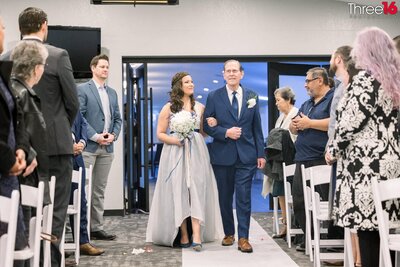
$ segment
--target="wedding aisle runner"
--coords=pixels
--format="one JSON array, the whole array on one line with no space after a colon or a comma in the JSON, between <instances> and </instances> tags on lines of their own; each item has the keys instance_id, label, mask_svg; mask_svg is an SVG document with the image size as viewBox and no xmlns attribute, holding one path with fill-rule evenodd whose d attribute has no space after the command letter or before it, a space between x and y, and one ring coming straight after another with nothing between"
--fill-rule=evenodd
<instances>
[{"instance_id":1,"label":"wedding aisle runner","mask_svg":"<svg viewBox=\"0 0 400 267\"><path fill-rule=\"evenodd\" d=\"M233 246L225 247L221 246L221 240L211 243L204 244L203 249L200 253L193 251L191 248L187 249L182 249L182 267L193 267L197 266L202 267L211 267L215 266L221 267L226 266L232 267L239 266L243 267L262 266L286 266L284 267L298 266L272 239L253 218L251 218L250 227L250 236L249 240L253 247L254 253L242 253L237 248L237 235Z\"/></svg>"}]
</instances>

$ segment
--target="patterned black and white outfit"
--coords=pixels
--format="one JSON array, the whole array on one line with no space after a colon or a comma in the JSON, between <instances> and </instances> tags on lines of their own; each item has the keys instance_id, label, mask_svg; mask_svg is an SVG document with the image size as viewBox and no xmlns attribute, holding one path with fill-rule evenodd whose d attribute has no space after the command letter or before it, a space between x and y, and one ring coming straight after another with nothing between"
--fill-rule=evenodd
<instances>
[{"instance_id":1,"label":"patterned black and white outfit","mask_svg":"<svg viewBox=\"0 0 400 267\"><path fill-rule=\"evenodd\" d=\"M377 230L377 218L373 200L371 178L376 177L380 180L400 178L400 154L397 124L397 110L393 110L393 103L391 97L386 94L378 81L365 71L360 71L353 79L352 84L348 88L338 106L334 140L330 148L331 154L338 159L338 164L335 202L333 210L333 216L339 226L353 228L364 231ZM389 213L391 224L400 225L399 201L386 201L385 208Z\"/></svg>"}]
</instances>

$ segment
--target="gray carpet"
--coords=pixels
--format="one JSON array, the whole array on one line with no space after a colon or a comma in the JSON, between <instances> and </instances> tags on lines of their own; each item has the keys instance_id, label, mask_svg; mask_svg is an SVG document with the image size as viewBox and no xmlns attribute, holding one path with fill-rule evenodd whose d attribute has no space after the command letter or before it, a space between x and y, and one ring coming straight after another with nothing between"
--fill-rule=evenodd
<instances>
[{"instance_id":1,"label":"gray carpet","mask_svg":"<svg viewBox=\"0 0 400 267\"><path fill-rule=\"evenodd\" d=\"M158 266L182 266L182 252L180 248L175 248L155 246L151 246L152 251L141 253L137 255L132 254L132 249L143 249L146 247L145 240L145 234L148 215L138 214L133 214L123 217L105 217L105 230L118 236L115 241L93 241L93 244L106 250L104 254L100 256L81 256L80 262L79 266ZM300 252L295 251L295 247L288 248L286 242L282 239L277 239L276 242L300 267L309 267L313 266L306 255ZM270 236L272 232L272 213L252 213L253 217ZM70 260L74 257L70 256L67 260Z\"/></svg>"}]
</instances>

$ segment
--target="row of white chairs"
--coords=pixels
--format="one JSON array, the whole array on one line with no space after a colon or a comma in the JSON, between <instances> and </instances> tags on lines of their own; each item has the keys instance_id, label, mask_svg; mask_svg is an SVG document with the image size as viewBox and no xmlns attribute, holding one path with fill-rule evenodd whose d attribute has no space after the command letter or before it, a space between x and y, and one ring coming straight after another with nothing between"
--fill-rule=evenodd
<instances>
[{"instance_id":1,"label":"row of white chairs","mask_svg":"<svg viewBox=\"0 0 400 267\"><path fill-rule=\"evenodd\" d=\"M321 239L319 235L327 233L327 229L322 227L324 221L329 221L328 208L328 201L321 201L319 193L315 189L316 186L330 183L331 175L331 167L326 165L321 166L316 166L308 168L301 166L305 210L306 220L306 232L305 239L306 249L305 254L310 256L310 261L314 262L314 266L320 266L320 262L324 260L343 260L345 256L344 253L321 252L321 248L336 247L344 247L344 240ZM292 228L293 199L291 189L291 185L288 181L288 177L293 176L296 168L295 164L286 166L283 162L283 170L286 216L286 230L287 228L286 239L290 249L292 245L292 235L303 234L302 229ZM277 201L274 200L274 220L273 224L275 229L279 228L277 220ZM312 238L312 228L314 228L314 238Z\"/></svg>"},{"instance_id":2,"label":"row of white chairs","mask_svg":"<svg viewBox=\"0 0 400 267\"><path fill-rule=\"evenodd\" d=\"M1 221L8 224L7 234L6 234L1 237L0 249L0 266L6 267L13 266L13 260L30 260L30 266L35 267L39 267L40 255L40 244L42 233L47 233L51 237L51 228L53 212L53 205L51 204L43 208L44 182L39 182L38 187L34 187L25 185L20 185L21 197L19 191L15 190L12 193L11 198L0 196L0 217ZM36 215L31 218L29 222L29 229L28 246L21 250L14 250L16 235L19 204L20 198L21 200L21 205L37 209L36 210ZM50 246L49 242L45 242L44 251L43 266L50 266ZM51 202L52 204L54 197L55 181L55 177L52 177L49 185Z\"/></svg>"},{"instance_id":3,"label":"row of white chairs","mask_svg":"<svg viewBox=\"0 0 400 267\"><path fill-rule=\"evenodd\" d=\"M36 209L36 216L31 218L29 224L29 246L22 250L14 251L17 226L17 220L20 198L20 194L18 190L14 190L10 198L0 196L0 221L8 224L7 233L0 237L0 267L13 267L13 260L26 260L30 259L30 266L35 267L39 267L40 255L40 241L44 239L43 250L43 267L51 267L51 241L53 237L51 234L52 230L53 207L56 179L53 175L49 184L50 196L51 203L43 207L44 183L39 181L38 187L34 187L25 185L21 185L21 205L31 207ZM73 171L72 182L78 183L78 188L73 193L73 203L68 206L67 215L74 215L74 243L64 243L65 239L65 227L60 246L60 250L62 255L62 266L65 266L64 251L69 250L74 251L76 264L79 264L80 253L79 249L81 202L82 169L78 171ZM88 234L90 234L90 218L92 175L92 166L86 169L86 184L85 188L87 199L87 204Z\"/></svg>"},{"instance_id":4,"label":"row of white chairs","mask_svg":"<svg viewBox=\"0 0 400 267\"><path fill-rule=\"evenodd\" d=\"M330 220L328 210L328 201L321 201L319 193L315 190L316 186L331 183L331 167L326 165L307 168L301 166L303 181L303 188L306 213L306 254L310 256L310 260L314 262L314 265L319 267L322 260L344 260L344 266L354 266L353 254L352 250L350 229L345 228L345 233L344 240L320 240L320 233L326 233L322 227L322 222ZM388 213L382 209L382 203L389 200L400 199L400 179L392 179L378 182L377 178L373 177L371 182L378 223L380 238L380 267L392 267L390 250L397 252L395 266L400 266L400 234L392 234L388 231L390 227ZM295 164L287 166L283 163L284 187L286 206L287 240L289 248L291 247L291 239L292 235L303 233L301 229L294 229L291 222L293 206L293 198L291 192L291 184L287 181L287 177L294 175L295 169ZM344 253L321 253L321 247L344 247ZM274 203L274 220L273 224L275 229L279 229L277 218L277 199ZM314 231L314 239L311 235L311 224L313 225ZM306 184L309 180L309 186Z\"/></svg>"}]
</instances>

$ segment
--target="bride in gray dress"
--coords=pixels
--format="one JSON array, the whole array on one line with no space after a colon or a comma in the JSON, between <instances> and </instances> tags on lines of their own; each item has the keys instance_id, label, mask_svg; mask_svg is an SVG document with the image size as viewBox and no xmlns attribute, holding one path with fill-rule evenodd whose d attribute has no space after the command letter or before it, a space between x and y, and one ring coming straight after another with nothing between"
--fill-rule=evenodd
<instances>
[{"instance_id":1,"label":"bride in gray dress","mask_svg":"<svg viewBox=\"0 0 400 267\"><path fill-rule=\"evenodd\" d=\"M195 101L193 96L194 86L191 76L185 72L178 72L172 79L171 85L170 100L162 109L158 117L157 138L164 143L160 161L157 181L151 207L146 236L146 241L157 245L172 246L180 228L181 234L180 245L185 248L190 246L197 251L201 251L203 242L211 242L223 236L222 223L218 199L218 193L215 178L210 162L208 150L201 129L204 106L200 103ZM188 235L187 220L190 216L192 227L192 243Z\"/></svg>"}]
</instances>

